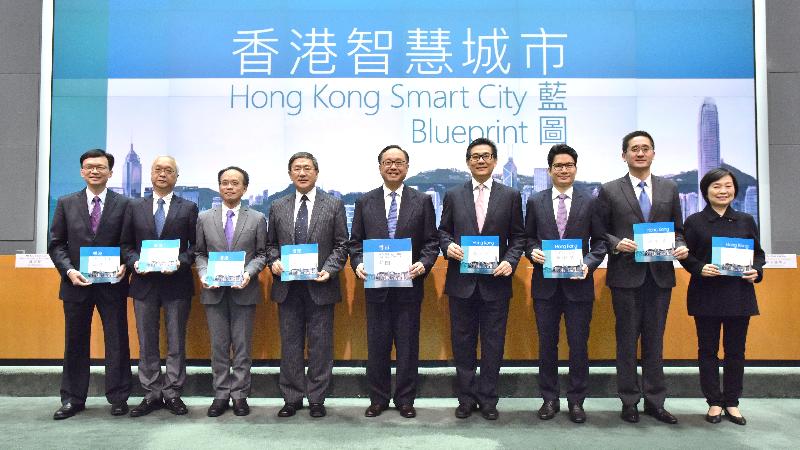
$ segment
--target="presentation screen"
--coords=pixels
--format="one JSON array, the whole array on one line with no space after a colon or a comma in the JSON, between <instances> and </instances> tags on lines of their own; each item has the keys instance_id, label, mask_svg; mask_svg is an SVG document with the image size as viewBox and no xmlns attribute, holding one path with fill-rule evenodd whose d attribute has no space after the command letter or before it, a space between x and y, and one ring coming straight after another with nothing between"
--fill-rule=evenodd
<instances>
[{"instance_id":1,"label":"presentation screen","mask_svg":"<svg viewBox=\"0 0 800 450\"><path fill-rule=\"evenodd\" d=\"M272 1L259 0L131 1L55 0L49 205L51 216L57 197L83 188L77 157L89 148L104 148L117 158L108 188L135 198L151 194L150 167L156 155L174 155L180 168L176 194L196 202L203 211L219 203L217 171L232 164L249 171L250 183L243 200L266 214L273 200L292 191L286 163L296 151L312 152L319 162L318 187L343 199L350 219L358 196L381 185L377 155L386 145L399 144L411 156L407 184L431 195L439 219L446 190L470 179L464 153L470 140L483 136L495 141L499 150L494 180L520 190L524 200L550 186L546 154L553 145L566 143L579 153L577 185L596 193L599 185L628 173L622 154L622 136L633 130L647 130L655 139L654 173L678 183L684 217L705 207L697 182L708 169L725 165L738 176L739 191L733 207L758 216L753 2L748 0L630 0L406 1L318 0Z\"/></svg>"}]
</instances>

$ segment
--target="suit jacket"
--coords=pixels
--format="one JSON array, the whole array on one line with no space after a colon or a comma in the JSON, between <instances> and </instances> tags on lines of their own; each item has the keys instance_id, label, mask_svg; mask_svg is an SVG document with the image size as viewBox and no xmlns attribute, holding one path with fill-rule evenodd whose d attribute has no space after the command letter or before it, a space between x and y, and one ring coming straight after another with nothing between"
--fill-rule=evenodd
<instances>
[{"instance_id":1,"label":"suit jacket","mask_svg":"<svg viewBox=\"0 0 800 450\"><path fill-rule=\"evenodd\" d=\"M130 296L138 300L151 301L158 301L159 294L172 299L181 299L190 301L194 293L194 282L192 268L194 261L194 250L198 209L195 203L173 194L168 213L160 237L156 233L152 197L132 200L125 217L122 234L122 256L131 274ZM179 256L180 266L175 273L168 275L158 273L138 274L134 268L134 263L139 260L143 240L156 240L159 239L167 240L180 239Z\"/></svg>"},{"instance_id":2,"label":"suit jacket","mask_svg":"<svg viewBox=\"0 0 800 450\"><path fill-rule=\"evenodd\" d=\"M765 254L760 245L759 233L754 218L748 214L740 212L728 207L723 216L719 216L708 204L704 210L688 217L685 224L686 241L689 249L689 256L680 262L691 275L687 295L687 306L688 314L694 316L750 316L759 314L755 292L753 284L738 277L727 276L705 277L701 275L703 265L711 263L712 251L711 241L713 236L754 239L753 267L758 273L756 284L763 279L763 267L765 263Z\"/></svg>"},{"instance_id":3,"label":"suit jacket","mask_svg":"<svg viewBox=\"0 0 800 450\"><path fill-rule=\"evenodd\" d=\"M264 215L260 212L241 205L234 233L232 251L245 251L245 271L250 275L250 281L244 289L234 289L230 287L223 287L215 289L202 289L200 303L207 304L216 304L220 302L226 290L237 305L250 305L260 303L262 296L258 275L264 269L266 262L266 221ZM218 206L208 210L204 211L198 216L196 237L195 258L196 269L201 280L205 277L207 269L209 252L221 252L228 251L223 224L222 206Z\"/></svg>"},{"instance_id":4,"label":"suit jacket","mask_svg":"<svg viewBox=\"0 0 800 450\"><path fill-rule=\"evenodd\" d=\"M532 275L531 292L535 299L546 299L552 297L560 283L567 300L590 302L594 300L593 272L601 264L606 252L604 237L597 226L592 227L594 200L590 194L575 188L572 195L570 210L563 239L580 239L582 243L583 263L588 266L589 272L585 280L557 279L546 279L543 275L543 265L535 263ZM529 199L527 204L525 233L527 239L526 254L532 261L531 252L535 249L542 250L542 240L556 240L560 239L554 213L551 188L537 193Z\"/></svg>"},{"instance_id":5,"label":"suit jacket","mask_svg":"<svg viewBox=\"0 0 800 450\"><path fill-rule=\"evenodd\" d=\"M340 283L338 275L346 263L348 255L347 244L348 238L345 209L341 200L317 189L308 229L308 243L318 243L318 269L327 271L330 275L330 280L322 283L311 281L307 282L311 297L316 304L321 305L333 304L341 301ZM280 246L294 244L294 216L295 194L289 194L271 203L269 215L267 264L271 266L275 261L280 259ZM282 282L279 277L274 277L270 296L275 303L282 303L287 297L290 282Z\"/></svg>"},{"instance_id":6,"label":"suit jacket","mask_svg":"<svg viewBox=\"0 0 800 450\"><path fill-rule=\"evenodd\" d=\"M493 183L489 198L488 209L482 232L478 231L477 219L472 188L472 180L456 187L446 193L443 204L443 210L439 228L440 246L442 253L447 255L447 247L452 243L461 244L461 236L469 235L499 236L500 253L500 261L507 261L515 269L524 250L525 240L520 192L496 182ZM492 301L511 298L512 292L512 276L504 277L495 277L491 275L475 274L460 274L460 261L448 258L449 262L446 276L445 293L451 296L466 298L471 297L475 289L479 287L484 300Z\"/></svg>"},{"instance_id":7,"label":"suit jacket","mask_svg":"<svg viewBox=\"0 0 800 450\"><path fill-rule=\"evenodd\" d=\"M409 302L414 301L421 302L424 296L424 280L435 263L439 253L439 243L435 220L435 214L431 197L414 189L404 185L398 214L395 238L411 238L412 250L412 262L421 262L425 268L425 275L414 278L412 288L396 288L398 300ZM383 186L366 193L356 202L350 242L350 261L353 271L363 260L363 239L389 239L388 226ZM390 288L377 288L375 289L365 289L365 297L368 302L385 302Z\"/></svg>"},{"instance_id":8,"label":"suit jacket","mask_svg":"<svg viewBox=\"0 0 800 450\"><path fill-rule=\"evenodd\" d=\"M110 190L107 191L105 202L96 234L92 233L87 202L86 189L66 195L58 199L50 230L50 241L48 247L48 253L61 276L59 298L65 301L78 302L84 301L90 294L100 295L108 299L127 299L128 281L127 274L120 282L113 284L99 284L82 287L73 285L67 276L67 272L71 269L80 270L80 247L119 247L123 222L129 199Z\"/></svg>"},{"instance_id":9,"label":"suit jacket","mask_svg":"<svg viewBox=\"0 0 800 450\"><path fill-rule=\"evenodd\" d=\"M633 239L633 224L645 222L640 206L628 174L601 186L595 210L597 222L604 230L608 247L609 258L608 262L607 283L608 287L632 288L639 287L644 283L646 273L649 269L657 285L662 288L670 288L675 286L674 266L671 261L644 263L635 263L634 253L622 252L615 253L614 248L624 238ZM676 184L672 181L652 175L652 205L647 222L673 222L676 236L676 247L685 245L683 230L682 212Z\"/></svg>"}]
</instances>

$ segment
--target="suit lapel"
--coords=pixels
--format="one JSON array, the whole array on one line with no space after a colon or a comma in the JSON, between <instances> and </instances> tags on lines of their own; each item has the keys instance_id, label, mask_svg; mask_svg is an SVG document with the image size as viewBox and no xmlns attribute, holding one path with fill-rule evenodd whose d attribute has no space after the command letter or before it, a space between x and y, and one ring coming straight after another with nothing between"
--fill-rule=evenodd
<instances>
[{"instance_id":1,"label":"suit lapel","mask_svg":"<svg viewBox=\"0 0 800 450\"><path fill-rule=\"evenodd\" d=\"M570 211L567 223L565 229L565 235L566 231L575 226L576 222L578 219L584 199L583 195L578 190L573 188L573 195L571 201Z\"/></svg>"},{"instance_id":2,"label":"suit lapel","mask_svg":"<svg viewBox=\"0 0 800 450\"><path fill-rule=\"evenodd\" d=\"M102 211L100 219L98 226L97 233L95 233L95 236L100 234L107 220L108 215L113 211L116 206L117 202L117 195L109 190L106 195L105 205L103 205Z\"/></svg>"},{"instance_id":3,"label":"suit lapel","mask_svg":"<svg viewBox=\"0 0 800 450\"><path fill-rule=\"evenodd\" d=\"M620 187L623 195L628 202L631 209L637 216L641 222L645 222L643 214L634 190L628 175L626 175L620 179L619 178Z\"/></svg>"},{"instance_id":4,"label":"suit lapel","mask_svg":"<svg viewBox=\"0 0 800 450\"><path fill-rule=\"evenodd\" d=\"M242 230L246 223L248 219L248 215L249 209L243 205L240 206L239 215L235 228L232 246L232 248L237 248L237 244Z\"/></svg>"},{"instance_id":5,"label":"suit lapel","mask_svg":"<svg viewBox=\"0 0 800 450\"><path fill-rule=\"evenodd\" d=\"M366 201L366 210L367 217L375 217L377 218L376 222L379 228L379 235L388 239L388 212L386 209L385 202L383 196L383 189L382 187L377 190L373 196ZM405 203L401 201L401 209ZM399 219L398 221L398 230L399 228Z\"/></svg>"},{"instance_id":6,"label":"suit lapel","mask_svg":"<svg viewBox=\"0 0 800 450\"><path fill-rule=\"evenodd\" d=\"M501 207L499 204L501 195L500 191L505 187L498 182L493 182L489 195L488 202L488 206L484 223L483 230L489 229L489 224L496 215L497 215L496 210ZM477 223L477 217L476 219L476 225Z\"/></svg>"},{"instance_id":7,"label":"suit lapel","mask_svg":"<svg viewBox=\"0 0 800 450\"><path fill-rule=\"evenodd\" d=\"M412 189L404 185L401 198L400 211L399 209L395 237L400 234L401 230L405 231L409 218L412 217L417 205L417 202L413 201L413 194Z\"/></svg>"},{"instance_id":8,"label":"suit lapel","mask_svg":"<svg viewBox=\"0 0 800 450\"><path fill-rule=\"evenodd\" d=\"M319 221L319 216L323 213L323 209L327 207L328 198L318 189L315 196L315 200L309 221L308 230L308 234L307 234L309 242L316 242L316 240L312 237L315 236L314 231Z\"/></svg>"},{"instance_id":9,"label":"suit lapel","mask_svg":"<svg viewBox=\"0 0 800 450\"><path fill-rule=\"evenodd\" d=\"M155 236L155 240L161 237L157 235L155 228L155 221L153 211L153 202L155 201L154 197L142 202L140 206L140 212L145 218L145 222L148 228L148 234L151 236ZM172 206L169 211L172 212Z\"/></svg>"},{"instance_id":10,"label":"suit lapel","mask_svg":"<svg viewBox=\"0 0 800 450\"><path fill-rule=\"evenodd\" d=\"M81 210L80 208L82 218L85 226L91 236L91 226L90 215L88 207L88 200L85 188L79 192L76 197L80 204Z\"/></svg>"},{"instance_id":11,"label":"suit lapel","mask_svg":"<svg viewBox=\"0 0 800 450\"><path fill-rule=\"evenodd\" d=\"M227 240L225 236L223 221L223 208L220 206L213 210L212 218L214 218L214 222L213 226L215 230L217 230L218 237L223 246L227 246Z\"/></svg>"},{"instance_id":12,"label":"suit lapel","mask_svg":"<svg viewBox=\"0 0 800 450\"><path fill-rule=\"evenodd\" d=\"M161 235L169 235L168 230L173 222L178 214L182 205L181 204L180 198L173 194L170 204L169 210L165 219L165 223ZM151 213L151 219L149 222L153 227L153 231L155 235L155 224L154 217ZM150 212L152 212L152 203L151 206ZM157 238L161 239L161 236L157 236Z\"/></svg>"},{"instance_id":13,"label":"suit lapel","mask_svg":"<svg viewBox=\"0 0 800 450\"><path fill-rule=\"evenodd\" d=\"M478 232L477 218L472 188L472 182L470 179L464 186L462 193L462 200L467 216L470 220L474 227L475 234L479 233ZM484 227L486 225L484 222Z\"/></svg>"},{"instance_id":14,"label":"suit lapel","mask_svg":"<svg viewBox=\"0 0 800 450\"><path fill-rule=\"evenodd\" d=\"M670 198L662 198L662 196L666 196L668 192L666 189L663 189L664 181L661 177L651 176L652 190L652 196L650 214L649 221L658 214L657 205L663 202L669 202Z\"/></svg>"}]
</instances>

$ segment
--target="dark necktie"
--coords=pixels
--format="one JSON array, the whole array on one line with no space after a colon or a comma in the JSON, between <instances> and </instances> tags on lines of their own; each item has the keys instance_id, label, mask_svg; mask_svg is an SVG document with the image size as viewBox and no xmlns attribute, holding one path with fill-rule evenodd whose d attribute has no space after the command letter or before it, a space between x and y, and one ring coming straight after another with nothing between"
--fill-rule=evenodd
<instances>
[{"instance_id":1,"label":"dark necktie","mask_svg":"<svg viewBox=\"0 0 800 450\"><path fill-rule=\"evenodd\" d=\"M159 198L157 202L158 206L156 211L154 217L157 238L161 236L165 222L165 213L164 208L165 202L163 198Z\"/></svg>"},{"instance_id":2,"label":"dark necktie","mask_svg":"<svg viewBox=\"0 0 800 450\"><path fill-rule=\"evenodd\" d=\"M394 239L397 224L398 214L398 209L396 200L397 194L396 192L392 192L391 195L392 199L388 213L387 220L389 238Z\"/></svg>"},{"instance_id":3,"label":"dark necktie","mask_svg":"<svg viewBox=\"0 0 800 450\"><path fill-rule=\"evenodd\" d=\"M294 234L295 240L295 244L303 244L307 243L308 235L308 209L307 204L308 198L306 195L302 195L301 200L301 204L296 218Z\"/></svg>"},{"instance_id":4,"label":"dark necktie","mask_svg":"<svg viewBox=\"0 0 800 450\"><path fill-rule=\"evenodd\" d=\"M639 181L641 182L637 185L641 188L641 192L639 198L639 203L645 222L649 221L649 216L651 208L650 200L645 189L647 185L645 181Z\"/></svg>"},{"instance_id":5,"label":"dark necktie","mask_svg":"<svg viewBox=\"0 0 800 450\"><path fill-rule=\"evenodd\" d=\"M567 223L568 217L565 202L565 200L567 197L566 193L558 195L559 202L557 211L556 222L560 239L563 238Z\"/></svg>"},{"instance_id":6,"label":"dark necktie","mask_svg":"<svg viewBox=\"0 0 800 450\"><path fill-rule=\"evenodd\" d=\"M93 234L96 234L98 229L101 215L101 201L99 197L95 196L92 201L93 205L90 215L90 224Z\"/></svg>"},{"instance_id":7,"label":"dark necktie","mask_svg":"<svg viewBox=\"0 0 800 450\"><path fill-rule=\"evenodd\" d=\"M224 229L227 245L229 251L232 249L234 236L234 230L233 217L235 214L233 210L227 210L227 217Z\"/></svg>"}]
</instances>

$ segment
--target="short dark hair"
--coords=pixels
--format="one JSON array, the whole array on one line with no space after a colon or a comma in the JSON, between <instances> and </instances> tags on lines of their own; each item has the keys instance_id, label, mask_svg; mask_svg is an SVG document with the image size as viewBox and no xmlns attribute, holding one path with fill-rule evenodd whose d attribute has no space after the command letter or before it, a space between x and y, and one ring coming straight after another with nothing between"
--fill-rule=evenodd
<instances>
[{"instance_id":1,"label":"short dark hair","mask_svg":"<svg viewBox=\"0 0 800 450\"><path fill-rule=\"evenodd\" d=\"M243 178L243 182L244 186L249 186L249 176L247 172L243 169L239 167L235 166L228 166L218 172L218 184L221 183L221 178L225 171L232 170L237 171L242 174Z\"/></svg>"},{"instance_id":2,"label":"short dark hair","mask_svg":"<svg viewBox=\"0 0 800 450\"><path fill-rule=\"evenodd\" d=\"M398 145L393 144L385 147L381 150L378 156L378 162L381 163L382 161L382 157L386 151L393 149L397 149L401 151L405 156L406 160L406 164L410 162L410 158L408 153Z\"/></svg>"},{"instance_id":3,"label":"short dark hair","mask_svg":"<svg viewBox=\"0 0 800 450\"><path fill-rule=\"evenodd\" d=\"M547 159L548 163L548 167L552 166L555 156L559 154L566 154L572 157L576 166L578 159L578 155L576 151L571 147L565 144L557 144L552 146L548 154Z\"/></svg>"},{"instance_id":4,"label":"short dark hair","mask_svg":"<svg viewBox=\"0 0 800 450\"><path fill-rule=\"evenodd\" d=\"M305 158L311 160L315 170L319 172L318 163L314 155L308 152L297 152L290 157L287 167L288 170L291 171L291 167L293 162L297 159Z\"/></svg>"},{"instance_id":5,"label":"short dark hair","mask_svg":"<svg viewBox=\"0 0 800 450\"><path fill-rule=\"evenodd\" d=\"M481 137L474 140L468 145L466 153L466 159L468 160L471 155L471 149L476 146L481 145L487 145L491 147L492 153L492 157L497 160L497 148L494 142L486 137Z\"/></svg>"},{"instance_id":6,"label":"short dark hair","mask_svg":"<svg viewBox=\"0 0 800 450\"><path fill-rule=\"evenodd\" d=\"M114 156L102 149L96 148L98 149L92 149L85 152L80 156L80 164L82 168L84 160L89 158L104 157L107 159L109 170L113 170L114 162Z\"/></svg>"},{"instance_id":7,"label":"short dark hair","mask_svg":"<svg viewBox=\"0 0 800 450\"><path fill-rule=\"evenodd\" d=\"M709 203L708 198L708 190L711 184L719 180L727 175L730 176L733 182L734 190L734 196L735 198L739 191L738 182L733 172L725 168L720 167L711 169L703 176L700 182L700 188L701 194L706 203Z\"/></svg>"},{"instance_id":8,"label":"short dark hair","mask_svg":"<svg viewBox=\"0 0 800 450\"><path fill-rule=\"evenodd\" d=\"M636 137L641 137L639 136L645 137L649 139L654 151L655 145L654 141L652 137L648 132L641 130L636 130L638 131L633 131L625 135L622 140L622 152L625 153L628 147L628 142L632 139Z\"/></svg>"}]
</instances>

